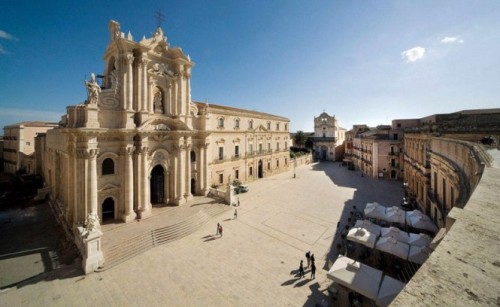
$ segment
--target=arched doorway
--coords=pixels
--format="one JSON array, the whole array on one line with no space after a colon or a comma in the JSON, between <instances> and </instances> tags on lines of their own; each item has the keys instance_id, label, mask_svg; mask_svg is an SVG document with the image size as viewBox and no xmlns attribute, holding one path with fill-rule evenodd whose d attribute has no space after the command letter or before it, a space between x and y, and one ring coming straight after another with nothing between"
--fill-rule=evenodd
<instances>
[{"instance_id":1,"label":"arched doorway","mask_svg":"<svg viewBox=\"0 0 500 307\"><path fill-rule=\"evenodd\" d=\"M319 159L323 160L327 160L327 148L326 146L322 146L321 151L321 158Z\"/></svg>"},{"instance_id":2,"label":"arched doorway","mask_svg":"<svg viewBox=\"0 0 500 307\"><path fill-rule=\"evenodd\" d=\"M193 177L191 180L191 194L194 195L196 194L196 181Z\"/></svg>"},{"instance_id":3,"label":"arched doorway","mask_svg":"<svg viewBox=\"0 0 500 307\"><path fill-rule=\"evenodd\" d=\"M115 218L115 204L113 198L109 197L107 198L106 198L102 204L102 221L103 223L114 220Z\"/></svg>"},{"instance_id":4,"label":"arched doorway","mask_svg":"<svg viewBox=\"0 0 500 307\"><path fill-rule=\"evenodd\" d=\"M163 167L160 165L156 165L151 172L150 183L151 199L151 203L154 204L162 204L164 200L164 182L165 178L164 171Z\"/></svg>"},{"instance_id":5,"label":"arched doorway","mask_svg":"<svg viewBox=\"0 0 500 307\"><path fill-rule=\"evenodd\" d=\"M258 178L263 178L263 165L262 160L259 160L258 165Z\"/></svg>"}]
</instances>

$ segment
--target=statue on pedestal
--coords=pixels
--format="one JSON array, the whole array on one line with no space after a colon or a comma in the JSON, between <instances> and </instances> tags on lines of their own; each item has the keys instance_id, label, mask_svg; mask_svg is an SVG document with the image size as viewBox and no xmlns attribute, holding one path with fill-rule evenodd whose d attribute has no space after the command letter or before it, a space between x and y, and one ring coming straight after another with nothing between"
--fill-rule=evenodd
<instances>
[{"instance_id":1,"label":"statue on pedestal","mask_svg":"<svg viewBox=\"0 0 500 307\"><path fill-rule=\"evenodd\" d=\"M85 230L89 233L96 230L98 231L100 230L100 226L99 219L96 213L89 213L85 222Z\"/></svg>"},{"instance_id":2,"label":"statue on pedestal","mask_svg":"<svg viewBox=\"0 0 500 307\"><path fill-rule=\"evenodd\" d=\"M98 97L101 91L99 84L95 81L95 76L93 72L91 75L90 81L85 80L84 83L87 89L88 94L87 103L90 104L97 104L98 100Z\"/></svg>"}]
</instances>

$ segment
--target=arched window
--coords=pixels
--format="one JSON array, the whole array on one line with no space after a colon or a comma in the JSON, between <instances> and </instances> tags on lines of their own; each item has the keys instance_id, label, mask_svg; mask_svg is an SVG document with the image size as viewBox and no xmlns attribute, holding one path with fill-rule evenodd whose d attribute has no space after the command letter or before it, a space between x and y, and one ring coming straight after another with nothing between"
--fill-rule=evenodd
<instances>
[{"instance_id":1,"label":"arched window","mask_svg":"<svg viewBox=\"0 0 500 307\"><path fill-rule=\"evenodd\" d=\"M249 129L253 129L253 120L249 120Z\"/></svg>"},{"instance_id":2,"label":"arched window","mask_svg":"<svg viewBox=\"0 0 500 307\"><path fill-rule=\"evenodd\" d=\"M222 117L221 116L218 120L218 127L222 128L223 126L224 128L224 118Z\"/></svg>"},{"instance_id":3,"label":"arched window","mask_svg":"<svg viewBox=\"0 0 500 307\"><path fill-rule=\"evenodd\" d=\"M192 152L191 150L190 157L191 162L196 162L196 154L193 150Z\"/></svg>"},{"instance_id":4,"label":"arched window","mask_svg":"<svg viewBox=\"0 0 500 307\"><path fill-rule=\"evenodd\" d=\"M102 175L107 175L114 174L114 162L111 158L107 158L103 161L102 166Z\"/></svg>"},{"instance_id":5,"label":"arched window","mask_svg":"<svg viewBox=\"0 0 500 307\"><path fill-rule=\"evenodd\" d=\"M240 126L240 119L238 118L236 119L235 120L235 128L239 128Z\"/></svg>"}]
</instances>

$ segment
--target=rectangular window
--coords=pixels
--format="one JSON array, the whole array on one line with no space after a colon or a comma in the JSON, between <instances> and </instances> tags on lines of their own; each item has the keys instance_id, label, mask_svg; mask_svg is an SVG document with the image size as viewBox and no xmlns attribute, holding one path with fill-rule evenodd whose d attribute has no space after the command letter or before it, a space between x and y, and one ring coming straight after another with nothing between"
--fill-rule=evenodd
<instances>
[{"instance_id":1,"label":"rectangular window","mask_svg":"<svg viewBox=\"0 0 500 307\"><path fill-rule=\"evenodd\" d=\"M259 144L259 153L262 153L263 151L263 149L262 144Z\"/></svg>"},{"instance_id":2,"label":"rectangular window","mask_svg":"<svg viewBox=\"0 0 500 307\"><path fill-rule=\"evenodd\" d=\"M237 119L235 121L235 128L239 128L240 121L241 120Z\"/></svg>"},{"instance_id":3,"label":"rectangular window","mask_svg":"<svg viewBox=\"0 0 500 307\"><path fill-rule=\"evenodd\" d=\"M279 167L279 160L276 160L276 166Z\"/></svg>"},{"instance_id":4,"label":"rectangular window","mask_svg":"<svg viewBox=\"0 0 500 307\"><path fill-rule=\"evenodd\" d=\"M250 144L249 147L249 154L253 154L253 144Z\"/></svg>"},{"instance_id":5,"label":"rectangular window","mask_svg":"<svg viewBox=\"0 0 500 307\"><path fill-rule=\"evenodd\" d=\"M286 141L285 143L285 149L287 149L288 148L287 143Z\"/></svg>"},{"instance_id":6,"label":"rectangular window","mask_svg":"<svg viewBox=\"0 0 500 307\"><path fill-rule=\"evenodd\" d=\"M268 166L267 169L270 170L271 168L271 162L268 162Z\"/></svg>"},{"instance_id":7,"label":"rectangular window","mask_svg":"<svg viewBox=\"0 0 500 307\"><path fill-rule=\"evenodd\" d=\"M269 143L268 142L267 147L268 152L271 152L271 143Z\"/></svg>"},{"instance_id":8,"label":"rectangular window","mask_svg":"<svg viewBox=\"0 0 500 307\"><path fill-rule=\"evenodd\" d=\"M239 145L236 145L235 148L235 156L236 158L239 157Z\"/></svg>"},{"instance_id":9,"label":"rectangular window","mask_svg":"<svg viewBox=\"0 0 500 307\"><path fill-rule=\"evenodd\" d=\"M253 174L253 167L249 167L249 175L252 176Z\"/></svg>"},{"instance_id":10,"label":"rectangular window","mask_svg":"<svg viewBox=\"0 0 500 307\"><path fill-rule=\"evenodd\" d=\"M235 170L235 179L239 179L239 170Z\"/></svg>"},{"instance_id":11,"label":"rectangular window","mask_svg":"<svg viewBox=\"0 0 500 307\"><path fill-rule=\"evenodd\" d=\"M279 142L277 142L276 146L276 150L279 151L280 149Z\"/></svg>"},{"instance_id":12,"label":"rectangular window","mask_svg":"<svg viewBox=\"0 0 500 307\"><path fill-rule=\"evenodd\" d=\"M224 178L223 174L219 174L219 184L223 184L223 178Z\"/></svg>"},{"instance_id":13,"label":"rectangular window","mask_svg":"<svg viewBox=\"0 0 500 307\"><path fill-rule=\"evenodd\" d=\"M391 167L395 167L396 165L396 160L395 159L391 159Z\"/></svg>"},{"instance_id":14,"label":"rectangular window","mask_svg":"<svg viewBox=\"0 0 500 307\"><path fill-rule=\"evenodd\" d=\"M393 139L396 140L398 140L398 134L396 133L393 134Z\"/></svg>"},{"instance_id":15,"label":"rectangular window","mask_svg":"<svg viewBox=\"0 0 500 307\"><path fill-rule=\"evenodd\" d=\"M223 147L219 147L219 160L223 160L224 158L224 152Z\"/></svg>"}]
</instances>

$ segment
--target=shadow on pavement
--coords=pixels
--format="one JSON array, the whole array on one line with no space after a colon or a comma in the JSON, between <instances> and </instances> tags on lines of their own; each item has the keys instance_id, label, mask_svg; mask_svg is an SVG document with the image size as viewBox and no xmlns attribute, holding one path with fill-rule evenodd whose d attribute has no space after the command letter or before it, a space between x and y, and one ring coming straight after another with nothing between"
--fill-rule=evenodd
<instances>
[{"instance_id":1,"label":"shadow on pavement","mask_svg":"<svg viewBox=\"0 0 500 307\"><path fill-rule=\"evenodd\" d=\"M64 232L53 215L48 203L36 203L32 202L26 203L18 202L16 206L12 204L7 208L0 208L0 217L4 222L0 224L0 268L1 272L0 281L0 289L10 288L15 286L20 287L27 283L33 283L50 271L55 280L60 268L73 263L78 256L78 251L72 242L67 239ZM80 270L78 274L84 273Z\"/></svg>"}]
</instances>

